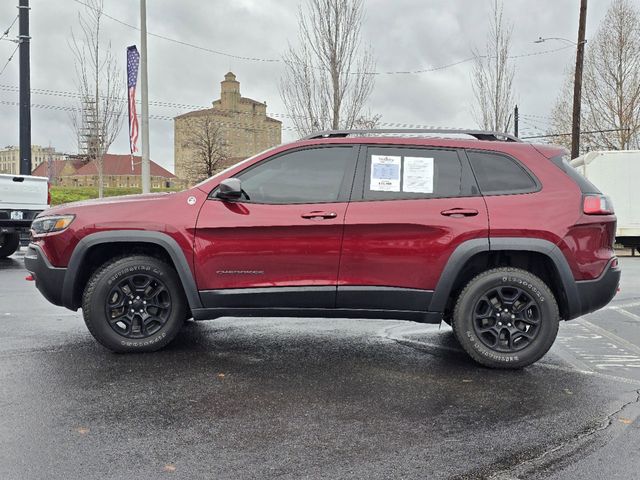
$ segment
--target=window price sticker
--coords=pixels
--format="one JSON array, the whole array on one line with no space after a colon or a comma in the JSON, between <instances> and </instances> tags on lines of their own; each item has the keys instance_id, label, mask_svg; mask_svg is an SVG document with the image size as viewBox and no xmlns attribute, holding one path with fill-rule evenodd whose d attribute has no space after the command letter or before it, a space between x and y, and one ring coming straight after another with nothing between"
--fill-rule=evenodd
<instances>
[{"instance_id":1,"label":"window price sticker","mask_svg":"<svg viewBox=\"0 0 640 480\"><path fill-rule=\"evenodd\" d=\"M390 156L372 155L371 160L371 168L370 191L377 191L400 192L401 156Z\"/></svg>"}]
</instances>

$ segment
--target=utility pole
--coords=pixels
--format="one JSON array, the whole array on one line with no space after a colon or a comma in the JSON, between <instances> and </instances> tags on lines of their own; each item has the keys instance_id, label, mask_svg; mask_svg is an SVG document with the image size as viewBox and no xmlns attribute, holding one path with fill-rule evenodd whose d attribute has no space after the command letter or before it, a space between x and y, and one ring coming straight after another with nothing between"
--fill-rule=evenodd
<instances>
[{"instance_id":1,"label":"utility pole","mask_svg":"<svg viewBox=\"0 0 640 480\"><path fill-rule=\"evenodd\" d=\"M141 168L142 193L150 193L150 157L148 95L147 53L147 39L146 16L146 0L140 0L141 32L141 49L140 53L141 85L141 131L142 135L141 150L142 155Z\"/></svg>"},{"instance_id":2,"label":"utility pole","mask_svg":"<svg viewBox=\"0 0 640 480\"><path fill-rule=\"evenodd\" d=\"M583 67L586 28L587 0L581 0L580 7L579 25L574 84L573 112L572 117L572 137L571 158L575 158L579 156L580 147L581 99Z\"/></svg>"},{"instance_id":3,"label":"utility pole","mask_svg":"<svg viewBox=\"0 0 640 480\"><path fill-rule=\"evenodd\" d=\"M519 129L519 113L518 106L516 103L514 110L514 134L517 138L518 137Z\"/></svg>"},{"instance_id":4,"label":"utility pole","mask_svg":"<svg viewBox=\"0 0 640 480\"><path fill-rule=\"evenodd\" d=\"M31 126L30 103L30 47L29 24L29 0L19 0L18 8L19 12L19 112L19 136L20 158L20 175L31 175Z\"/></svg>"}]
</instances>

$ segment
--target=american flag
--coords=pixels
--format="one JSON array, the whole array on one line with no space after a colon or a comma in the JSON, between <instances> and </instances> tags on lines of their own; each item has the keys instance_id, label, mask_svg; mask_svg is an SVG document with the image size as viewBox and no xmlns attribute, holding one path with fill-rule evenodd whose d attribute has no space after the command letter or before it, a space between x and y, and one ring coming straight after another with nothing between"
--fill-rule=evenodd
<instances>
[{"instance_id":1,"label":"american flag","mask_svg":"<svg viewBox=\"0 0 640 480\"><path fill-rule=\"evenodd\" d=\"M138 151L137 147L138 133L138 122L135 99L139 62L139 53L135 45L127 47L127 75L128 97L129 125L129 131L132 172L134 168L133 161L133 154Z\"/></svg>"}]
</instances>

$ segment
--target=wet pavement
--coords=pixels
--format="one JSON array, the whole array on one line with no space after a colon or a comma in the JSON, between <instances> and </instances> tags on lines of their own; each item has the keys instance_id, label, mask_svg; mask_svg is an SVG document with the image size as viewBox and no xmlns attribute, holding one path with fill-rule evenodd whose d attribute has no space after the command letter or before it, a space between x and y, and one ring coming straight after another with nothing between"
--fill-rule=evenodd
<instances>
[{"instance_id":1,"label":"wet pavement","mask_svg":"<svg viewBox=\"0 0 640 480\"><path fill-rule=\"evenodd\" d=\"M640 294L640 258L622 258L623 289L607 309L560 326L560 336L550 353L534 366L518 371L496 371L478 367L462 353L449 328L397 321L314 319L224 319L199 323L189 322L174 343L161 352L139 355L114 355L93 342L79 314L49 305L25 278L21 255L0 262L0 419L0 479L124 479L187 478L192 479L299 478L484 478L625 479L638 478L640 441Z\"/></svg>"}]
</instances>

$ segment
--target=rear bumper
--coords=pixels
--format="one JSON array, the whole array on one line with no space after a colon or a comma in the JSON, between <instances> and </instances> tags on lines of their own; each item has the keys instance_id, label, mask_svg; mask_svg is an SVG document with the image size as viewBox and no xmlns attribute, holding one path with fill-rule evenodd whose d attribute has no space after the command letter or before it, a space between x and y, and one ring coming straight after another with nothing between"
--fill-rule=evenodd
<instances>
[{"instance_id":1,"label":"rear bumper","mask_svg":"<svg viewBox=\"0 0 640 480\"><path fill-rule=\"evenodd\" d=\"M576 282L578 296L580 307L576 314L572 315L574 318L597 310L603 307L609 303L615 295L618 289L621 273L617 258L613 258L609 262L607 266L599 278L593 280Z\"/></svg>"},{"instance_id":2,"label":"rear bumper","mask_svg":"<svg viewBox=\"0 0 640 480\"><path fill-rule=\"evenodd\" d=\"M34 277L37 288L48 301L59 306L64 306L62 300L62 295L64 280L67 268L58 268L51 265L48 259L40 247L32 243L29 245L24 257L25 267Z\"/></svg>"}]
</instances>

